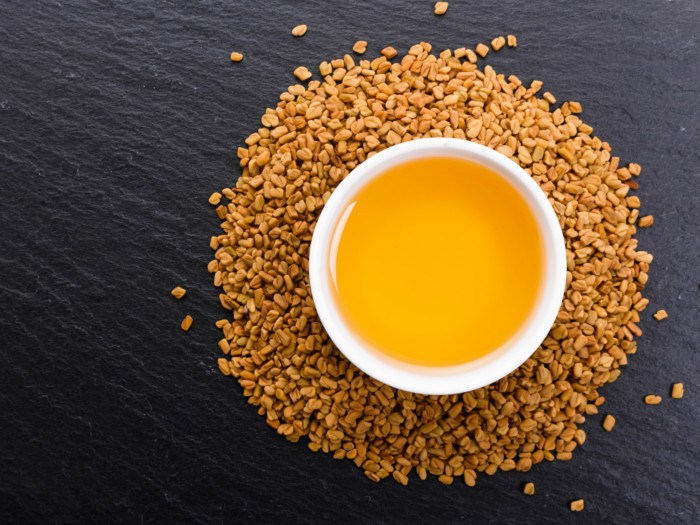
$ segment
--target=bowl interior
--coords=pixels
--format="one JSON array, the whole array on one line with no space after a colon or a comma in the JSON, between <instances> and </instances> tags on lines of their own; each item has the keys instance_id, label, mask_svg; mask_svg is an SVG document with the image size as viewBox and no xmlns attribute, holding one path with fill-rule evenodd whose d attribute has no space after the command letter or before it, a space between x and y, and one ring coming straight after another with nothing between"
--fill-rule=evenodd
<instances>
[{"instance_id":1,"label":"bowl interior","mask_svg":"<svg viewBox=\"0 0 700 525\"><path fill-rule=\"evenodd\" d=\"M564 291L566 275L566 259L563 235L557 218L550 204L536 182L513 161L485 146L459 139L427 138L400 144L387 149L371 157L357 167L338 185L325 206L314 229L309 261L310 283L315 306L324 327L335 344L345 356L359 368L374 378L397 388L421 394L444 394L459 393L482 387L503 377L518 367L535 351L550 329L558 312ZM332 280L329 261L335 231L342 229L343 214L357 193L368 183L392 167L405 162L422 158L445 156L454 157L479 163L505 178L520 194L528 204L537 223L543 248L543 276L534 307L524 324L506 343L481 358L457 365L441 367L416 365L398 360L371 347L348 327L331 292Z\"/></svg>"}]
</instances>

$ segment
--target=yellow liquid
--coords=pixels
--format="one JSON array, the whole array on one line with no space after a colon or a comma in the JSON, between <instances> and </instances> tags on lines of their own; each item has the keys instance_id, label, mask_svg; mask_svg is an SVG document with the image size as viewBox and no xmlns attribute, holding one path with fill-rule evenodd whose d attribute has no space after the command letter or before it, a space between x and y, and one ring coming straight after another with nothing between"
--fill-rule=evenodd
<instances>
[{"instance_id":1,"label":"yellow liquid","mask_svg":"<svg viewBox=\"0 0 700 525\"><path fill-rule=\"evenodd\" d=\"M358 335L377 350L404 362L432 366L448 366L472 361L496 349L514 335L527 319L534 305L542 275L541 242L535 219L523 197L503 178L481 165L453 158L439 157L410 161L386 171L360 190L339 224L339 241L330 261L335 283L336 301L344 318Z\"/></svg>"}]
</instances>

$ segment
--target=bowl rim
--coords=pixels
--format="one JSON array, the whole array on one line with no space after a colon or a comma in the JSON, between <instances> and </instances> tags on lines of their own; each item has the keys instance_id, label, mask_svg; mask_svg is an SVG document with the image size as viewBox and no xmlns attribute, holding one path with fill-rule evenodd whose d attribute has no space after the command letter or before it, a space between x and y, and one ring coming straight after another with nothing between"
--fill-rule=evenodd
<instances>
[{"instance_id":1,"label":"bowl rim","mask_svg":"<svg viewBox=\"0 0 700 525\"><path fill-rule=\"evenodd\" d=\"M468 140L449 138L421 138L390 147L370 157L353 169L335 189L326 203L314 227L309 256L309 277L312 296L319 318L332 341L348 360L371 377L396 388L423 395L441 395L467 392L490 384L508 375L525 362L537 349L549 332L559 311L566 285L566 250L561 226L552 206L539 186L528 173L512 160L490 148ZM418 365L401 361L372 348L346 324L333 298L329 260L334 233L342 230L342 215L355 195L368 183L392 167L411 160L439 156L455 157L481 164L505 178L527 202L537 222L543 249L543 278L535 305L529 317L517 332L499 348L480 358L463 364L442 367Z\"/></svg>"}]
</instances>

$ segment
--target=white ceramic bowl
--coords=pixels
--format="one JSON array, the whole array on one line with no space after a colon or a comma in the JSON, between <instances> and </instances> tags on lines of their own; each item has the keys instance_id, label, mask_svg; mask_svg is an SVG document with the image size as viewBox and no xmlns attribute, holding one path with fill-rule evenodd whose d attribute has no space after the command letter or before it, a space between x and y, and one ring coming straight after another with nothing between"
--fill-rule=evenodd
<instances>
[{"instance_id":1,"label":"white ceramic bowl","mask_svg":"<svg viewBox=\"0 0 700 525\"><path fill-rule=\"evenodd\" d=\"M489 384L509 374L529 358L545 338L557 315L564 293L566 277L566 258L564 241L560 225L550 204L536 182L521 168L511 160L489 148L466 140L439 138L424 138L393 146L371 157L354 169L337 187L323 209L314 231L310 251L309 269L311 290L317 312L325 329L335 344L347 358L359 368L376 379L397 388L416 393L441 395L466 392ZM332 237L342 213L363 186L395 165L408 161L427 157L454 157L478 163L490 169L504 178L524 197L535 217L543 245L543 278L535 305L525 323L513 337L497 349L479 359L458 365L441 367L415 365L397 360L371 347L350 328L341 314L333 296L329 262Z\"/></svg>"}]
</instances>

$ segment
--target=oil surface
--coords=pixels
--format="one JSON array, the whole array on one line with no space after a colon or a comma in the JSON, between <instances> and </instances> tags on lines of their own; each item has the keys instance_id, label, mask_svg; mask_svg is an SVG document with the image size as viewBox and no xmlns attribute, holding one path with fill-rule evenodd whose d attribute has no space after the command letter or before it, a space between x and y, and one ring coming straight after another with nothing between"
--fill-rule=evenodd
<instances>
[{"instance_id":1,"label":"oil surface","mask_svg":"<svg viewBox=\"0 0 700 525\"><path fill-rule=\"evenodd\" d=\"M521 195L503 178L483 166L455 158L440 157L410 161L386 171L363 188L346 210L336 232L336 244L329 261L335 285L336 299L342 314L356 333L376 349L405 362L433 366L447 366L471 361L493 351L515 334L527 318L534 304L542 275L541 242L535 219Z\"/></svg>"}]
</instances>

